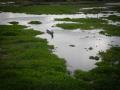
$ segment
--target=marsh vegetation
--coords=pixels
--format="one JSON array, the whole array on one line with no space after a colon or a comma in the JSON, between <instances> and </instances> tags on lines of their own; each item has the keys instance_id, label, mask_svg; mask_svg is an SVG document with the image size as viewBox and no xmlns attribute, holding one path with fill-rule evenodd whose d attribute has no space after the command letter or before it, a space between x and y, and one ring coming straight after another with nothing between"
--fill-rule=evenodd
<instances>
[{"instance_id":1,"label":"marsh vegetation","mask_svg":"<svg viewBox=\"0 0 120 90\"><path fill-rule=\"evenodd\" d=\"M34 14L72 14L78 12L79 12L79 6L71 5L66 5L68 6L64 5L61 6L57 5L34 5L30 6L0 6L0 11L15 12L27 13Z\"/></svg>"},{"instance_id":2,"label":"marsh vegetation","mask_svg":"<svg viewBox=\"0 0 120 90\"><path fill-rule=\"evenodd\" d=\"M39 21L30 21L29 24L41 24L41 22Z\"/></svg>"},{"instance_id":3,"label":"marsh vegetation","mask_svg":"<svg viewBox=\"0 0 120 90\"><path fill-rule=\"evenodd\" d=\"M98 29L102 29L105 31L100 31L101 34L110 35L116 36L120 36L120 26L114 25L109 24L107 20L100 19L94 18L82 18L72 19L68 18L65 18L61 19L54 19L57 21L68 21L77 22L75 23L67 23L57 24L56 26L63 28L63 29L67 29L71 30L75 29L88 30ZM119 20L118 17L117 20ZM108 17L109 18L112 16ZM116 19L116 16L115 17Z\"/></svg>"},{"instance_id":4,"label":"marsh vegetation","mask_svg":"<svg viewBox=\"0 0 120 90\"><path fill-rule=\"evenodd\" d=\"M119 90L120 88L120 49L119 45L115 46L114 45L110 47L106 50L104 51L100 51L94 56L90 56L89 58L94 60L98 60L95 65L97 66L92 69L87 71L85 71L80 69L76 70L73 72L68 71L67 67L67 63L65 59L61 58L54 54L52 50L55 48L56 49L53 45L49 45L48 41L45 39L36 37L36 35L43 35L43 32L28 28L28 27L24 25L17 25L20 24L16 21L14 21L15 17L10 14L13 19L13 21L9 21L9 18L8 20L11 25L0 25L0 90L56 90ZM63 31L67 31L67 30L71 31L77 29L81 30L81 32L77 32L79 36L84 33L90 33L88 32L82 32L85 31L91 31L94 29L104 29L98 33L100 33L104 35L109 35L110 37L114 36L116 39L115 35L119 38L120 34L120 26L111 24L109 22L107 19L111 20L115 22L119 22L119 16L113 15L106 16L108 17L92 18L57 18L54 20L59 23L57 23L55 23L57 27L60 27L64 29ZM0 11L7 12L31 13L32 14L70 14L77 13L81 10L79 6L69 6L62 5L64 6L57 5L59 6L53 5L44 5L46 6L40 5L34 5L32 6L0 6ZM108 10L108 9L104 8L106 9L96 8L98 9L84 10L83 9L83 13L98 13L104 11L104 12ZM87 52L87 53L91 53L100 45L100 38L96 38L97 39L99 39L94 45L98 43L97 47L95 46L94 48L91 46L86 47L88 51ZM67 48L72 50L72 54L75 55L74 48L79 47L77 46L81 44L81 41L80 44L72 43L67 44L68 47ZM27 24L38 24L37 27L40 25L44 25L44 24L39 21L33 20L26 20ZM119 12L119 7L110 7L110 11L111 10ZM72 32L73 38L72 41L79 40L75 38L74 37L78 35L77 34L73 34L75 32ZM85 40L92 38L89 36L88 35L86 39L83 39L84 37L86 38L86 36L82 37L82 44ZM62 35L67 35L66 37L61 40L70 40L66 38L70 38L68 34L64 34ZM93 35L92 39L93 37L95 38L95 32L89 35ZM83 54L84 53L81 48L80 48L76 50L81 50ZM22 20L17 18L19 22L23 20L22 16ZM65 23L61 23L60 23L58 22L65 21ZM47 27L48 22L47 24L46 21L45 27ZM73 22L71 23L66 23L67 22ZM62 43L62 44L66 44L67 43ZM50 18L50 16L46 18ZM71 34L71 32L67 33ZM110 41L112 44L114 41L113 42ZM81 54L76 53L79 55ZM30 21L29 23L27 22ZM60 35L59 33L58 36ZM56 39L51 39L54 40ZM119 43L119 39L118 40Z\"/></svg>"},{"instance_id":5,"label":"marsh vegetation","mask_svg":"<svg viewBox=\"0 0 120 90\"><path fill-rule=\"evenodd\" d=\"M13 21L12 21L8 23L15 25L19 24L19 22Z\"/></svg>"},{"instance_id":6,"label":"marsh vegetation","mask_svg":"<svg viewBox=\"0 0 120 90\"><path fill-rule=\"evenodd\" d=\"M52 89L56 90L60 90L62 89L66 90L70 89L71 90L75 87L73 86L77 87L76 90L79 90L80 87L78 86L85 87L84 83L75 79L68 75L65 64L65 62L64 60L57 57L56 55L52 54L52 51L50 50L52 46L47 45L47 41L42 39L37 38L33 37L38 34L40 34L42 33L38 31L34 31L30 29L25 29L25 27L24 26L16 25L12 26L6 25L0 25L0 42L1 40L0 49L0 73L1 71L0 78L0 89L3 90L15 89L15 90L19 89L28 90L33 89L37 89L52 90Z\"/></svg>"}]
</instances>

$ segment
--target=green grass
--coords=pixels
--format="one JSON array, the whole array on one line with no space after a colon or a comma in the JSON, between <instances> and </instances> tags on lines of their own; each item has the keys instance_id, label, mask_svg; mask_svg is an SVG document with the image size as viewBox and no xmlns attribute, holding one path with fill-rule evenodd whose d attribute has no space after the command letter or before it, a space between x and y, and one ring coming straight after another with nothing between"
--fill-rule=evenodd
<instances>
[{"instance_id":1,"label":"green grass","mask_svg":"<svg viewBox=\"0 0 120 90\"><path fill-rule=\"evenodd\" d=\"M83 10L79 8L83 8L88 7L86 8L93 7L102 7L106 6L102 3L85 4L75 5L69 5L69 2L68 5L33 5L35 4L31 5L26 5L25 7L23 3L23 5L18 5L14 6L10 5L12 6L7 5L5 6L0 6L0 11L7 12L12 12L17 13L15 12L22 13L37 14L74 14L80 12L82 12L86 14L91 14L89 13L93 14L104 13L107 11L115 11L120 12L120 7L118 6L110 7L106 9L102 8L104 9L100 8L89 9Z\"/></svg>"},{"instance_id":2,"label":"green grass","mask_svg":"<svg viewBox=\"0 0 120 90\"><path fill-rule=\"evenodd\" d=\"M116 6L110 7L106 6L107 8L100 8L86 9L80 9L80 12L83 12L85 14L92 14L105 13L110 13L106 11L113 11L120 12L120 6ZM105 6L104 4L103 7L105 7ZM100 6L101 7L102 7L102 5ZM94 5L93 7L95 7Z\"/></svg>"},{"instance_id":3,"label":"green grass","mask_svg":"<svg viewBox=\"0 0 120 90\"><path fill-rule=\"evenodd\" d=\"M94 81L93 86L95 89L96 90L119 90L120 86L120 52L119 54L120 50L120 47L112 47L112 48L108 50L105 52L101 52L99 53L101 57L102 61L97 63L97 65L98 67L92 70L92 72L94 75Z\"/></svg>"},{"instance_id":4,"label":"green grass","mask_svg":"<svg viewBox=\"0 0 120 90\"><path fill-rule=\"evenodd\" d=\"M39 21L30 21L29 24L41 24L41 22Z\"/></svg>"},{"instance_id":5,"label":"green grass","mask_svg":"<svg viewBox=\"0 0 120 90\"><path fill-rule=\"evenodd\" d=\"M0 11L9 12L16 12L23 13L38 14L71 14L75 13L79 11L79 6L72 5L74 6L70 5L65 5L67 6L63 5L62 6L56 5L34 5L30 6L0 6Z\"/></svg>"},{"instance_id":6,"label":"green grass","mask_svg":"<svg viewBox=\"0 0 120 90\"><path fill-rule=\"evenodd\" d=\"M0 90L12 90L10 89L17 90L68 90L115 90L119 90L120 86L119 87L120 81L120 53L120 47L113 47L105 52L100 52L99 54L101 57L101 62L96 63L97 67L87 72L79 70L75 71L75 73L73 77L69 75L66 69L65 61L64 60L57 57L56 55L52 54L51 48L52 50L53 46L48 46L46 40L39 38L35 38L35 35L41 34L41 32L28 29L27 30L25 26L15 25L0 25Z\"/></svg>"},{"instance_id":7,"label":"green grass","mask_svg":"<svg viewBox=\"0 0 120 90\"><path fill-rule=\"evenodd\" d=\"M20 6L19 4L15 6L10 5L12 6L7 5L5 6L0 6L0 11L7 12L12 12L17 13L15 12L22 13L37 14L74 14L79 12L80 10L80 8L85 7L90 7L97 6L95 7L102 6L104 5L101 3L95 3L97 2L93 3L95 2L89 4L85 4L83 3L82 5L82 2L79 6L79 4L75 5L76 4L72 5L71 6L70 2L66 3L63 3L63 5L59 5L59 2L58 5L53 5L55 4L50 5L52 4L48 5L34 5L34 2L33 4L32 2L33 5L27 5L27 2L25 7L24 4L25 6L24 2L21 2ZM64 5L65 4L67 5Z\"/></svg>"},{"instance_id":8,"label":"green grass","mask_svg":"<svg viewBox=\"0 0 120 90\"><path fill-rule=\"evenodd\" d=\"M87 72L79 70L75 70L75 74L73 77L69 75L67 69L66 71L66 67L64 59L58 58L56 55L52 54L51 48L52 50L54 46L49 46L46 40L39 38L35 38L35 35L42 34L41 32L28 29L24 26L17 25L13 23L15 25L0 25L0 90L119 90L120 88L120 47L113 47L105 52L100 52L99 54L101 57L101 62L96 63L97 67L92 70ZM76 28L80 28L84 30L90 30L98 28L102 28L105 30L101 32L101 33L109 35L120 36L120 26L110 25L108 25L106 21L99 19L73 19L65 18L65 20L63 19L55 19L61 21L70 21L77 22L77 25L76 23L72 24L63 24L63 26L67 29ZM66 6L60 7L62 6L32 6L35 7L29 6L19 6L15 8L11 6L4 8L0 8L0 10L6 11L21 12L37 14L43 14L41 13L49 14L47 13L54 14L61 14L66 13L66 14L75 12L77 11L72 8ZM67 7L66 9L64 8ZM52 10L54 11L49 11ZM62 24L57 24L60 25Z\"/></svg>"},{"instance_id":9,"label":"green grass","mask_svg":"<svg viewBox=\"0 0 120 90\"><path fill-rule=\"evenodd\" d=\"M68 18L65 18L61 19L54 19L57 21L67 21L78 22L76 23L68 23L58 24L55 26L61 27L65 29L75 29L79 28L83 30L90 30L95 29L102 28L103 25L108 23L107 22L107 21L99 19L93 18L82 18L72 19Z\"/></svg>"},{"instance_id":10,"label":"green grass","mask_svg":"<svg viewBox=\"0 0 120 90\"><path fill-rule=\"evenodd\" d=\"M115 22L118 21L116 22L120 22L120 16L112 15L111 15L108 17L106 18Z\"/></svg>"},{"instance_id":11,"label":"green grass","mask_svg":"<svg viewBox=\"0 0 120 90\"><path fill-rule=\"evenodd\" d=\"M106 25L102 28L105 30L100 32L100 33L105 35L112 36L120 36L120 26L112 25Z\"/></svg>"},{"instance_id":12,"label":"green grass","mask_svg":"<svg viewBox=\"0 0 120 90\"><path fill-rule=\"evenodd\" d=\"M99 32L102 34L116 36L120 36L120 26L113 25L107 24L109 23L105 20L93 18L84 18L72 19L68 18L65 18L61 19L54 19L57 21L67 21L78 22L76 23L66 23L58 24L55 26L60 27L64 29L68 29L71 30L80 28L82 30L88 30L99 29L103 29L104 31Z\"/></svg>"},{"instance_id":13,"label":"green grass","mask_svg":"<svg viewBox=\"0 0 120 90\"><path fill-rule=\"evenodd\" d=\"M54 19L57 21L69 21L82 23L85 24L83 23L87 24L91 23L89 24L96 24L94 23L100 24L105 23L106 25L107 21L101 19L93 18L71 18L73 19L69 18L58 19L60 18L56 19L58 18Z\"/></svg>"},{"instance_id":14,"label":"green grass","mask_svg":"<svg viewBox=\"0 0 120 90\"><path fill-rule=\"evenodd\" d=\"M92 70L87 72L79 70L76 71L74 76L78 79L78 80L83 81L89 84L89 89L93 88L91 89L94 90L119 90L120 86L120 52L119 54L120 50L120 47L113 47L109 49L105 52L100 52L99 54L101 57L101 61L97 63L96 62L97 67L93 69Z\"/></svg>"},{"instance_id":15,"label":"green grass","mask_svg":"<svg viewBox=\"0 0 120 90\"><path fill-rule=\"evenodd\" d=\"M108 8L113 11L116 11L120 13L120 6L116 6Z\"/></svg>"},{"instance_id":16,"label":"green grass","mask_svg":"<svg viewBox=\"0 0 120 90\"><path fill-rule=\"evenodd\" d=\"M78 80L70 76L67 72L65 62L64 60L57 57L56 55L52 54L51 48L53 48L53 46L51 46L47 45L47 41L43 39L37 38L34 36L42 33L38 31L34 31L30 29L25 29L25 27L23 26L16 25L12 26L8 25L0 25L0 90L12 90L10 89L17 90L74 90L85 90L86 87L87 89L87 85L86 83L82 81L78 81Z\"/></svg>"},{"instance_id":17,"label":"green grass","mask_svg":"<svg viewBox=\"0 0 120 90\"><path fill-rule=\"evenodd\" d=\"M69 19L69 18L64 18L64 19L56 19L57 21L72 21L72 22L77 22L77 23L62 23L62 24L58 24L55 26L60 27L64 29L70 29L71 30L71 29L76 29L79 28L83 30L92 30L92 29L100 28L100 27L102 24L100 25L100 22L98 21L98 19L95 20L95 19L83 19L83 18L80 18L80 19ZM95 21L95 22L94 22ZM100 25L100 26L99 25Z\"/></svg>"}]
</instances>

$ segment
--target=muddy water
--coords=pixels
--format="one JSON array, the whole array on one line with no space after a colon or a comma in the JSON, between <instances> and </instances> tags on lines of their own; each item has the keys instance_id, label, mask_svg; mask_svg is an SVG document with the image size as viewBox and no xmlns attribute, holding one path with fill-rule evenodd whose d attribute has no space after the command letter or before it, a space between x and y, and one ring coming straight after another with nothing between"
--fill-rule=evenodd
<instances>
[{"instance_id":1,"label":"muddy water","mask_svg":"<svg viewBox=\"0 0 120 90\"><path fill-rule=\"evenodd\" d=\"M120 37L110 37L102 35L101 36L98 32L102 30L98 29L100 30L90 30L92 31L87 30L83 31L79 29L71 30L64 30L60 28L56 27L51 27L58 23L67 23L63 21L54 21L55 18L84 18L88 17L97 18L111 15L110 13L106 14L101 14L103 13L97 14L86 14L88 15L82 14L64 15L32 15L28 14L12 13L6 13L2 12L4 13L0 13L0 24L10 24L7 22L13 21L17 21L21 24L19 25L25 25L36 30L44 32L46 33L41 35L37 35L36 37L44 38L48 40L50 44L55 46L55 50L54 48L53 52L54 53L60 57L65 59L66 61L67 66L68 70L72 72L77 69L79 69L87 71L95 67L96 67L95 64L97 61L89 59L90 56L95 56L97 55L99 51L104 51L109 48L112 46L110 45L120 45ZM33 20L38 20L42 22L42 24L38 25L32 25L27 23ZM47 29L50 28L54 31L54 38L50 38L52 37L48 34L46 32L46 28ZM114 15L119 15L118 13L114 13ZM89 48L91 48L92 47L91 51ZM70 22L68 23L72 23L74 22Z\"/></svg>"}]
</instances>

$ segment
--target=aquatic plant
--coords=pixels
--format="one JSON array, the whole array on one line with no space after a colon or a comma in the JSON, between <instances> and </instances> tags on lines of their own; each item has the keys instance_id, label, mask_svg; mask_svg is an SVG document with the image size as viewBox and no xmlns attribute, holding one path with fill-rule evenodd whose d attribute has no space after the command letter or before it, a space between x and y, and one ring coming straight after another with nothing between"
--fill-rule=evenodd
<instances>
[{"instance_id":1,"label":"aquatic plant","mask_svg":"<svg viewBox=\"0 0 120 90\"><path fill-rule=\"evenodd\" d=\"M103 29L103 31L100 31L100 33L105 35L109 36L113 35L111 36L120 36L120 26L108 24L108 21L102 19L92 18L81 18L73 19L75 18L72 19L68 18L65 18L61 19L56 19L54 20L61 21L67 21L78 22L76 23L65 23L57 24L55 25L64 29L71 30L80 28L82 30L88 30L99 29Z\"/></svg>"},{"instance_id":2,"label":"aquatic plant","mask_svg":"<svg viewBox=\"0 0 120 90\"><path fill-rule=\"evenodd\" d=\"M16 25L20 23L16 21L12 21L8 23L13 24L15 24Z\"/></svg>"},{"instance_id":3,"label":"aquatic plant","mask_svg":"<svg viewBox=\"0 0 120 90\"><path fill-rule=\"evenodd\" d=\"M29 24L41 24L41 22L39 21L30 21Z\"/></svg>"}]
</instances>

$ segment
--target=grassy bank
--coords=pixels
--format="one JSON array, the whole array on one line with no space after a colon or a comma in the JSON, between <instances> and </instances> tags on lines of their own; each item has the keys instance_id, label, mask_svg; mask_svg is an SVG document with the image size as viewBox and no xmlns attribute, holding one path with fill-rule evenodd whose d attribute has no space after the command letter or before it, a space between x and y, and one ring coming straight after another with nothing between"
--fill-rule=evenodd
<instances>
[{"instance_id":1,"label":"grassy bank","mask_svg":"<svg viewBox=\"0 0 120 90\"><path fill-rule=\"evenodd\" d=\"M89 3L83 4L85 3L77 4L78 3L70 4L68 1L65 6L63 3L63 5L59 5L59 2L58 4L50 2L47 2L51 4L47 5L45 4L41 5L33 5L35 4L31 5L23 5L25 4L21 5L23 4L18 5L20 4L16 5L10 5L0 6L0 11L7 12L21 13L36 14L73 14L77 13L81 11L82 12L89 12L87 11L83 10L85 11L80 10L80 8L91 7L99 7L105 5L102 3L97 2L99 3Z\"/></svg>"},{"instance_id":2,"label":"grassy bank","mask_svg":"<svg viewBox=\"0 0 120 90\"><path fill-rule=\"evenodd\" d=\"M100 52L99 54L102 58L101 57L102 61L98 63L96 63L97 66L99 66L91 71L91 72L94 77L93 80L94 84L93 82L93 88L96 90L119 90L120 88L120 52L119 54L120 50L120 47L112 47L112 48L108 50L105 52Z\"/></svg>"},{"instance_id":3,"label":"grassy bank","mask_svg":"<svg viewBox=\"0 0 120 90\"><path fill-rule=\"evenodd\" d=\"M46 40L35 38L34 36L41 33L37 31L29 30L25 29L25 27L24 26L14 25L15 26L0 25L0 90L74 90L83 90L88 87L86 85L86 83L82 81L78 81L78 80L69 76L66 69L65 62L64 60L59 58L51 52L51 48L53 48L53 46L48 46Z\"/></svg>"},{"instance_id":4,"label":"grassy bank","mask_svg":"<svg viewBox=\"0 0 120 90\"><path fill-rule=\"evenodd\" d=\"M67 21L78 22L76 23L66 23L58 24L55 26L60 27L64 29L69 29L69 30L81 28L79 29L84 30L88 30L99 29L103 29L104 31L99 32L102 34L116 36L120 36L120 26L113 25L107 24L109 23L105 20L94 18L81 18L73 19L75 18L72 19L68 18L64 18L62 19L54 19L57 21Z\"/></svg>"},{"instance_id":5,"label":"grassy bank","mask_svg":"<svg viewBox=\"0 0 120 90\"><path fill-rule=\"evenodd\" d=\"M120 22L120 16L112 15L111 15L105 19L112 20L114 22Z\"/></svg>"},{"instance_id":6,"label":"grassy bank","mask_svg":"<svg viewBox=\"0 0 120 90\"><path fill-rule=\"evenodd\" d=\"M96 63L97 67L88 72L83 72L85 71L78 70L75 72L75 76L78 80L82 80L88 82L92 88L92 90L119 90L120 88L120 52L119 54L120 50L120 47L112 47L112 48L108 50L105 52L100 52L99 54L101 57L101 62Z\"/></svg>"},{"instance_id":7,"label":"grassy bank","mask_svg":"<svg viewBox=\"0 0 120 90\"><path fill-rule=\"evenodd\" d=\"M68 18L65 18L61 19L54 19L57 21L67 21L78 22L73 24L72 22L72 24L70 23L57 24L56 26L61 27L65 29L75 29L79 28L83 30L88 30L102 28L103 25L108 23L107 22L107 21L99 19L93 18L81 18L73 19L75 18L72 19Z\"/></svg>"},{"instance_id":8,"label":"grassy bank","mask_svg":"<svg viewBox=\"0 0 120 90\"><path fill-rule=\"evenodd\" d=\"M80 9L80 12L86 13L85 14L98 14L98 13L110 13L109 11L115 11L115 12L120 12L120 6L113 6L113 7L109 7L104 5L103 6L101 5L101 7L103 7L103 8L96 7L94 6L94 8L90 9L88 8L88 9ZM113 13L113 12L110 12ZM105 8L104 8L105 7Z\"/></svg>"},{"instance_id":9,"label":"grassy bank","mask_svg":"<svg viewBox=\"0 0 120 90\"><path fill-rule=\"evenodd\" d=\"M61 5L57 4L56 6L56 3L50 3L50 5L45 5L47 4L43 5L36 5L32 4L32 5L27 4L29 5L25 5L23 4L22 6L22 2L19 6L19 4L17 5L4 5L2 6L1 4L0 9L0 11L7 12L21 13L36 14L74 14L80 12L82 12L86 14L91 14L106 13L110 13L107 11L113 11L120 12L120 6L109 7L104 5L104 3L101 3L97 2L99 3L95 3L87 4L88 3L84 4L85 3L77 4L77 3L73 5L72 3L72 5L68 3L66 4L68 5ZM108 7L106 8L99 8L101 7ZM88 9L82 9L83 8L88 8ZM89 9L90 8L92 8L94 9Z\"/></svg>"},{"instance_id":10,"label":"grassy bank","mask_svg":"<svg viewBox=\"0 0 120 90\"><path fill-rule=\"evenodd\" d=\"M75 13L79 11L79 6L72 5L74 6L70 5L61 5L63 6L59 5L61 6L57 5L33 5L31 6L2 6L0 7L0 11L9 12L16 12L23 13L38 14L71 14Z\"/></svg>"},{"instance_id":11,"label":"grassy bank","mask_svg":"<svg viewBox=\"0 0 120 90\"><path fill-rule=\"evenodd\" d=\"M33 37L36 35L41 33L37 31L30 30L24 28L26 27L17 25L12 26L8 25L0 25L0 90L9 90L13 89L14 90L47 90L102 90L119 90L120 86L119 87L120 81L120 53L120 47L113 47L105 52L100 52L99 56L100 55L103 61L96 63L97 67L90 71L86 72L79 70L76 71L74 76L73 77L68 74L66 69L65 62L64 60L59 58L51 52L52 46L47 45L47 41L39 38L40 39Z\"/></svg>"}]
</instances>

